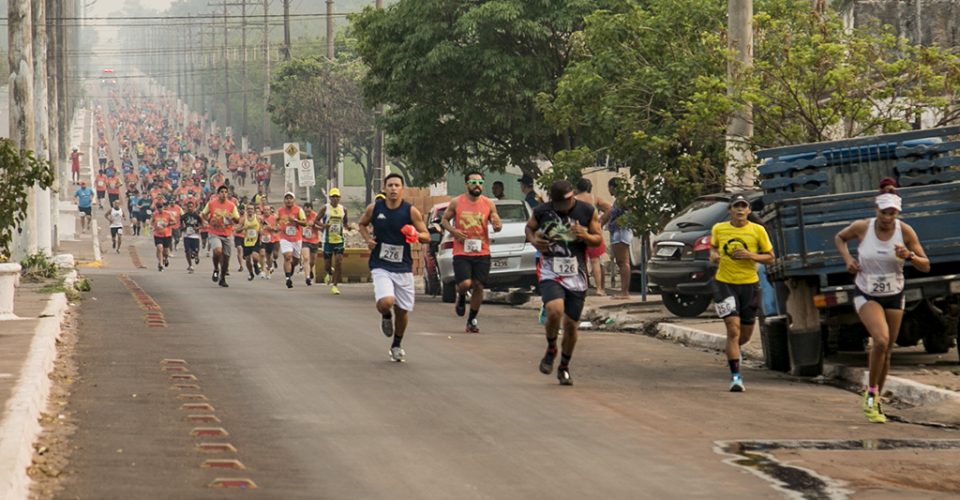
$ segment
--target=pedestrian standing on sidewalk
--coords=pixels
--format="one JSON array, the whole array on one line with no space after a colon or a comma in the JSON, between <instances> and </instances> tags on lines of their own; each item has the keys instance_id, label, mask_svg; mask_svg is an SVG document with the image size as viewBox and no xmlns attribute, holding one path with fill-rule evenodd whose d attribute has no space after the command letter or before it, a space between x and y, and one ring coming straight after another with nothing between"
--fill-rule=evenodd
<instances>
[{"instance_id":1,"label":"pedestrian standing on sidewalk","mask_svg":"<svg viewBox=\"0 0 960 500\"><path fill-rule=\"evenodd\" d=\"M80 181L80 157L83 154L79 152L77 147L73 147L70 155L71 167L71 178L73 183L76 184Z\"/></svg>"},{"instance_id":2,"label":"pedestrian standing on sidewalk","mask_svg":"<svg viewBox=\"0 0 960 500\"><path fill-rule=\"evenodd\" d=\"M894 191L889 191L881 182L880 193L875 199L876 216L870 219L858 220L835 235L835 244L849 272L855 275L854 307L873 341L869 357L868 386L864 393L863 412L870 423L884 423L886 418L882 410L880 397L890 365L892 346L896 341L903 317L905 304L903 265L909 260L918 271L929 272L930 263L913 228L898 219L902 209L901 197ZM859 241L856 260L851 255L847 243L855 239Z\"/></svg>"},{"instance_id":3,"label":"pedestrian standing on sidewalk","mask_svg":"<svg viewBox=\"0 0 960 500\"><path fill-rule=\"evenodd\" d=\"M489 277L491 263L488 225L492 225L494 232L498 232L503 228L494 202L483 195L484 178L480 172L473 171L465 174L465 187L467 192L451 200L441 220L442 227L454 236L453 251L453 265L458 296L455 302L455 313L462 318L466 313L466 292L471 291L470 310L465 329L465 333L480 333L477 316L483 301L484 287Z\"/></svg>"},{"instance_id":4,"label":"pedestrian standing on sidewalk","mask_svg":"<svg viewBox=\"0 0 960 500\"><path fill-rule=\"evenodd\" d=\"M587 258L587 269L592 276L597 296L606 296L604 288L605 282L601 264L601 259L606 252L606 245L602 240L601 245L594 247L588 247L586 252ZM576 185L576 192L575 196L577 200L585 202L593 206L600 216L610 211L612 207L610 202L592 194L592 182L586 178L581 178Z\"/></svg>"},{"instance_id":5,"label":"pedestrian standing on sidewalk","mask_svg":"<svg viewBox=\"0 0 960 500\"><path fill-rule=\"evenodd\" d=\"M716 223L711 230L710 261L719 265L713 282L715 308L718 316L723 319L726 329L726 353L731 376L729 391L742 393L745 389L740 369L742 359L741 346L749 341L753 333L761 297L757 264L772 264L774 260L773 248L765 228L748 220L751 211L749 202L741 193L732 197L729 204L730 221Z\"/></svg>"},{"instance_id":6,"label":"pedestrian standing on sidewalk","mask_svg":"<svg viewBox=\"0 0 960 500\"><path fill-rule=\"evenodd\" d=\"M606 225L611 235L610 240L615 260L619 270L621 290L619 294L613 296L612 299L630 299L629 293L631 277L630 256L630 248L633 238L633 231L629 228L624 226L620 218L627 213L624 186L625 180L615 177L609 180L608 187L611 194L615 197L615 201L609 210L605 212L600 220L601 225Z\"/></svg>"},{"instance_id":7,"label":"pedestrian standing on sidewalk","mask_svg":"<svg viewBox=\"0 0 960 500\"><path fill-rule=\"evenodd\" d=\"M557 373L560 385L573 385L569 367L578 336L578 326L585 303L587 286L586 257L586 248L598 246L603 242L600 225L594 206L575 199L572 183L565 180L557 180L550 186L550 201L540 204L533 212L525 228L527 238L542 254L539 269L540 280L539 285L546 316L545 323L547 350L539 365L540 371L545 374L552 373L556 356L558 352L557 343L561 326L564 333L560 362Z\"/></svg>"},{"instance_id":8,"label":"pedestrian standing on sidewalk","mask_svg":"<svg viewBox=\"0 0 960 500\"><path fill-rule=\"evenodd\" d=\"M359 221L359 231L371 250L369 265L373 281L377 311L381 314L381 332L387 337L393 337L389 353L391 361L404 362L405 354L401 344L415 301L415 287L412 269L411 242L429 243L430 236L420 211L402 199L404 184L403 177L393 172L384 178L385 199L377 201L367 207Z\"/></svg>"}]
</instances>

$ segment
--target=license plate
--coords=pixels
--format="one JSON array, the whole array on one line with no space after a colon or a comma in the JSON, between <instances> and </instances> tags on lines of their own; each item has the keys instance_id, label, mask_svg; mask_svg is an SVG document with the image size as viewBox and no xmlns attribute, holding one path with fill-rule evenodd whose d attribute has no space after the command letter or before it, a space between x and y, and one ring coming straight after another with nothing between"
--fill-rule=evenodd
<instances>
[{"instance_id":1,"label":"license plate","mask_svg":"<svg viewBox=\"0 0 960 500\"><path fill-rule=\"evenodd\" d=\"M677 247L667 246L662 246L657 249L656 256L661 257L671 257L677 252Z\"/></svg>"},{"instance_id":2,"label":"license plate","mask_svg":"<svg viewBox=\"0 0 960 500\"><path fill-rule=\"evenodd\" d=\"M498 259L493 259L491 262L491 267L495 269L505 268L508 267L508 259L506 258L496 258Z\"/></svg>"}]
</instances>

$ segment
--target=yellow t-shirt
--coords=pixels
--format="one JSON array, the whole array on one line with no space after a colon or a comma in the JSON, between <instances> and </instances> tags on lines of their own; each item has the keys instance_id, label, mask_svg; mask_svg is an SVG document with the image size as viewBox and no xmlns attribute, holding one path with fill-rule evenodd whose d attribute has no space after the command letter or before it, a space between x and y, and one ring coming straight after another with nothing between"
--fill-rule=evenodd
<instances>
[{"instance_id":1,"label":"yellow t-shirt","mask_svg":"<svg viewBox=\"0 0 960 500\"><path fill-rule=\"evenodd\" d=\"M243 247L255 247L259 239L259 234L261 226L259 219L257 216L250 218L244 217L242 221L244 237Z\"/></svg>"},{"instance_id":2,"label":"yellow t-shirt","mask_svg":"<svg viewBox=\"0 0 960 500\"><path fill-rule=\"evenodd\" d=\"M737 285L758 283L757 263L748 259L735 259L731 257L734 251L740 249L745 249L753 253L767 253L772 251L772 245L764 226L747 221L746 225L742 227L734 227L730 221L715 224L712 229L711 236L711 244L720 254L719 266L715 279L720 282Z\"/></svg>"}]
</instances>

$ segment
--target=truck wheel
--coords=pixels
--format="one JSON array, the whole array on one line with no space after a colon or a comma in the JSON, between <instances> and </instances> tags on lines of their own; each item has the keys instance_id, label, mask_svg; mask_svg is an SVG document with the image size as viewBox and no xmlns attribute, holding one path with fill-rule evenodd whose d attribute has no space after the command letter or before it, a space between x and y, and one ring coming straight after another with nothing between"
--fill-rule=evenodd
<instances>
[{"instance_id":1,"label":"truck wheel","mask_svg":"<svg viewBox=\"0 0 960 500\"><path fill-rule=\"evenodd\" d=\"M712 297L704 295L691 295L672 293L664 293L660 296L666 308L672 313L678 316L688 318L696 317L703 313L712 301Z\"/></svg>"},{"instance_id":2,"label":"truck wheel","mask_svg":"<svg viewBox=\"0 0 960 500\"><path fill-rule=\"evenodd\" d=\"M447 303L451 303L455 302L456 298L456 288L455 284L451 282L452 283L441 283L441 294L442 302Z\"/></svg>"},{"instance_id":3,"label":"truck wheel","mask_svg":"<svg viewBox=\"0 0 960 500\"><path fill-rule=\"evenodd\" d=\"M789 347L787 333L788 329L787 318L783 316L765 318L760 324L761 339L765 365L772 370L784 372L790 370L790 364Z\"/></svg>"}]
</instances>

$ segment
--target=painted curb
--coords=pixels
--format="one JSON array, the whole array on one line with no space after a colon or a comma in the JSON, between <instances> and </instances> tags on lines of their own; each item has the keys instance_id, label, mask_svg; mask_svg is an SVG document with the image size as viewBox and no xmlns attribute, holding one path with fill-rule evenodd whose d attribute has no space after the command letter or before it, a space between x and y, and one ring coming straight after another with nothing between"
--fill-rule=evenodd
<instances>
[{"instance_id":1,"label":"painted curb","mask_svg":"<svg viewBox=\"0 0 960 500\"><path fill-rule=\"evenodd\" d=\"M916 406L946 402L955 402L960 404L960 394L896 376L888 376L884 388L885 392L889 392L894 398ZM658 330L661 336L693 346L720 351L725 350L725 336L707 332L684 326L668 323L658 323ZM866 370L832 363L824 363L823 377L835 378L862 385L866 379ZM755 358L750 356L744 350L745 357Z\"/></svg>"},{"instance_id":2,"label":"painted curb","mask_svg":"<svg viewBox=\"0 0 960 500\"><path fill-rule=\"evenodd\" d=\"M63 315L69 305L64 293L52 294L50 301L41 314L20 375L0 421L0 493L5 500L28 499L31 482L26 470L32 462L33 444L42 430L39 421L40 414L46 409L51 383L48 374L52 371L56 357L56 340L59 336Z\"/></svg>"}]
</instances>

